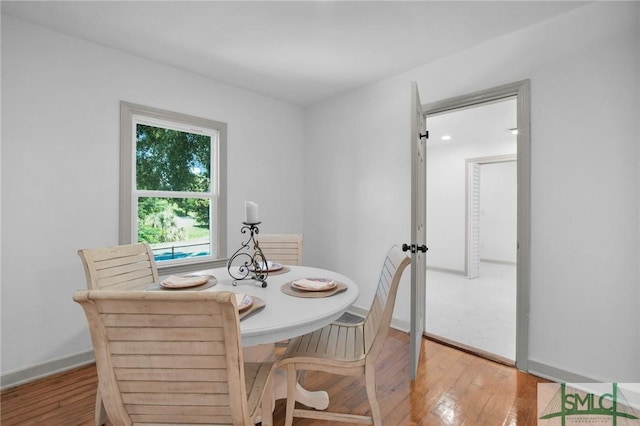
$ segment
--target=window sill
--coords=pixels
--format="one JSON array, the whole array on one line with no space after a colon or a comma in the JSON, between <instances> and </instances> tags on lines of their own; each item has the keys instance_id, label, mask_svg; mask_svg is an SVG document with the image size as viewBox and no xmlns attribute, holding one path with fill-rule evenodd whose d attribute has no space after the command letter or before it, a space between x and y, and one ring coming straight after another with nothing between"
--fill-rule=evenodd
<instances>
[{"instance_id":1,"label":"window sill","mask_svg":"<svg viewBox=\"0 0 640 426\"><path fill-rule=\"evenodd\" d=\"M186 264L173 265L161 266L161 264L156 263L159 275L161 276L181 274L188 273L201 270L217 268L222 267L226 267L229 259L218 259L216 260L199 262L195 262Z\"/></svg>"}]
</instances>

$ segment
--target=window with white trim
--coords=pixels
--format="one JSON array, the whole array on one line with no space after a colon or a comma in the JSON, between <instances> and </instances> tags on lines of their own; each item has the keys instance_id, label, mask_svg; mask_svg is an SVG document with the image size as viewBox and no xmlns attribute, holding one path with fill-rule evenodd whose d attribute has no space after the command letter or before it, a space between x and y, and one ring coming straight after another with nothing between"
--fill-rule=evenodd
<instances>
[{"instance_id":1,"label":"window with white trim","mask_svg":"<svg viewBox=\"0 0 640 426\"><path fill-rule=\"evenodd\" d=\"M151 245L158 268L211 262L226 258L226 124L215 121L128 103L121 102L121 172L120 243L146 242Z\"/></svg>"}]
</instances>

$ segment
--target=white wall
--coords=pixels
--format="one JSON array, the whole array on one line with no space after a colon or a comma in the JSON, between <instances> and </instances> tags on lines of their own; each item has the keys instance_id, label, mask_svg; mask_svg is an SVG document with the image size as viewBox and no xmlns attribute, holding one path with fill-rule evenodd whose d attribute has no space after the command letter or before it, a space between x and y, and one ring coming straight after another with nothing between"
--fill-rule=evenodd
<instances>
[{"instance_id":1,"label":"white wall","mask_svg":"<svg viewBox=\"0 0 640 426\"><path fill-rule=\"evenodd\" d=\"M638 121L639 68L638 57L638 2L600 2L583 7L559 17L308 108L305 115L305 162L306 166L304 232L309 248L305 252L305 261L338 270L362 285L357 305L367 307L372 299L382 258L390 245L410 240L410 80L418 81L423 104L528 78L531 82L531 275L529 364L561 374L575 374L601 381L640 382L639 266L638 161L639 136ZM409 321L409 289L404 280L395 313L396 320Z\"/></svg>"},{"instance_id":2,"label":"white wall","mask_svg":"<svg viewBox=\"0 0 640 426\"><path fill-rule=\"evenodd\" d=\"M640 382L640 302L639 201L640 91L638 76L640 67L639 10L638 3L609 2L590 5L544 23L310 107L303 116L300 108L10 19L2 17L2 303L2 374L90 349L83 313L70 299L73 290L86 286L76 249L117 243L118 102L124 100L229 122L229 218L242 217L242 200L253 199L260 203L265 232L305 232L305 263L337 269L361 283L360 307L369 306L384 255L390 244L408 242L410 209L409 122L410 80L417 80L425 103L530 77L532 90L532 248L530 361L603 381ZM409 321L409 288L404 279L394 319ZM260 189L266 184L279 190L265 198ZM230 221L229 248L239 240ZM304 216L286 207L304 204ZM264 159L261 164L248 161L245 153Z\"/></svg>"},{"instance_id":3,"label":"white wall","mask_svg":"<svg viewBox=\"0 0 640 426\"><path fill-rule=\"evenodd\" d=\"M86 287L82 265L76 253L78 249L118 244L119 104L122 100L226 122L228 126L228 249L236 249L240 240L239 230L244 213L243 200L252 199L259 203L264 232L302 232L302 214L298 206L303 204L303 112L301 108L103 47L2 16L2 282L2 373L10 373L91 349L85 318L80 306L72 302L72 291Z\"/></svg>"},{"instance_id":4,"label":"white wall","mask_svg":"<svg viewBox=\"0 0 640 426\"><path fill-rule=\"evenodd\" d=\"M517 161L483 164L480 168L480 260L490 261L516 263L517 243Z\"/></svg>"},{"instance_id":5,"label":"white wall","mask_svg":"<svg viewBox=\"0 0 640 426\"><path fill-rule=\"evenodd\" d=\"M427 143L427 236L429 251L427 258L427 266L447 269L464 272L466 253L466 173L467 159L516 154L516 137L507 132L507 126L503 137L485 136L476 126L478 122L471 122L473 116L494 117L488 110L496 111L495 106L501 105L497 111L510 116L505 120L515 126L517 105L514 99L504 103L487 105L476 108L457 111L427 118L427 126L432 136L452 132L455 136L451 141L442 141L433 136ZM481 237L486 234L487 229L481 229ZM488 126L494 128L499 126L497 119L495 124ZM495 234L495 229L488 232ZM501 234L504 227L498 230Z\"/></svg>"}]
</instances>

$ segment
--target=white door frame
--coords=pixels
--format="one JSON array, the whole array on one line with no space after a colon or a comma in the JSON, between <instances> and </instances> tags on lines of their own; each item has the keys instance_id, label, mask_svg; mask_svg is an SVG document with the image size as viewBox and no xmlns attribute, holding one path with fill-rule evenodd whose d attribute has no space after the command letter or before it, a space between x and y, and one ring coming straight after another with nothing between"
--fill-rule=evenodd
<instances>
[{"instance_id":1,"label":"white door frame","mask_svg":"<svg viewBox=\"0 0 640 426\"><path fill-rule=\"evenodd\" d=\"M516 322L516 367L521 370L528 371L528 358L530 279L530 135L530 80L522 80L470 94L442 100L422 106L426 116L440 114L454 110L476 106L480 104L492 102L515 96L517 97L517 189L517 283Z\"/></svg>"}]
</instances>

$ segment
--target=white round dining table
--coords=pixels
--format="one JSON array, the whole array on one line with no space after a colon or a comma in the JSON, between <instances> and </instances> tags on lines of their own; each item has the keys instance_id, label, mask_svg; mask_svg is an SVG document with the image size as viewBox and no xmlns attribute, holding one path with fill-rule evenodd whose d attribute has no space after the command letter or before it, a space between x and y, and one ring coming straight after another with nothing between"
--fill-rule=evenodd
<instances>
[{"instance_id":1,"label":"white round dining table","mask_svg":"<svg viewBox=\"0 0 640 426\"><path fill-rule=\"evenodd\" d=\"M247 279L234 282L226 267L198 271L193 273L216 276L217 284L202 291L230 291L260 298L265 302L265 306L240 321L242 343L245 347L277 342L305 334L323 327L338 319L356 300L359 292L356 284L346 276L333 271L305 266L285 266L288 272L277 271L271 272L267 278L267 285L264 289L259 281ZM281 285L303 278L321 278L333 280L346 285L346 290L327 297L311 298L304 298L288 295L281 291Z\"/></svg>"},{"instance_id":2,"label":"white round dining table","mask_svg":"<svg viewBox=\"0 0 640 426\"><path fill-rule=\"evenodd\" d=\"M265 302L265 306L240 320L240 329L243 347L245 347L245 360L253 358L273 355L273 344L320 329L339 318L356 300L359 292L358 287L352 280L341 274L328 270L304 266L285 266L286 270L274 271L267 276L267 287L262 287L260 282L253 280L233 280L226 267L202 270L190 273L196 275L213 275L217 281L215 285L201 291L230 291L259 298ZM302 298L286 294L280 289L283 285L302 278L318 278L332 280L346 285L348 289L326 297ZM329 402L328 394L324 391L308 391L298 384L295 394L295 400L317 409L326 409ZM276 372L274 395L276 399L287 398L286 375L283 369Z\"/></svg>"}]
</instances>

